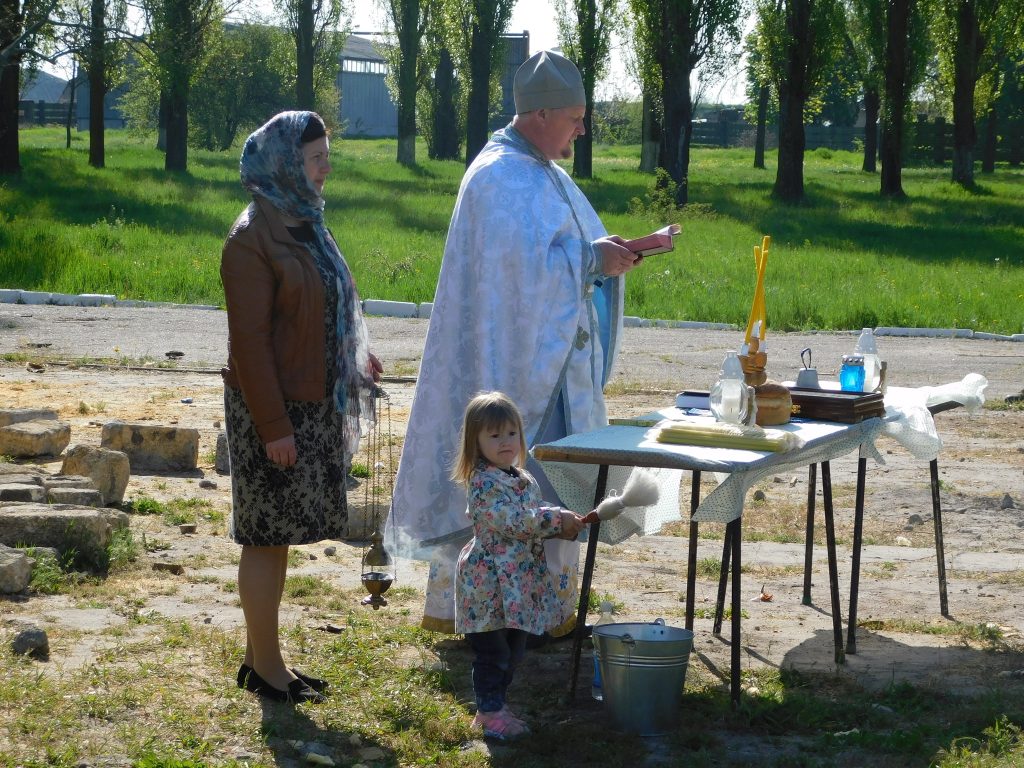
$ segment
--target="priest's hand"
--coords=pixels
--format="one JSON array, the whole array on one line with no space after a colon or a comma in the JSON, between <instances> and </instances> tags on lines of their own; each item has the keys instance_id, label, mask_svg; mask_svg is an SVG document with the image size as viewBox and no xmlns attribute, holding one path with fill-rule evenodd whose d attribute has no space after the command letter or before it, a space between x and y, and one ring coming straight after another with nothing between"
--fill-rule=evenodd
<instances>
[{"instance_id":1,"label":"priest's hand","mask_svg":"<svg viewBox=\"0 0 1024 768\"><path fill-rule=\"evenodd\" d=\"M595 240L592 245L600 260L602 274L611 277L622 275L641 263L643 257L622 246L623 239L617 235L613 235Z\"/></svg>"}]
</instances>

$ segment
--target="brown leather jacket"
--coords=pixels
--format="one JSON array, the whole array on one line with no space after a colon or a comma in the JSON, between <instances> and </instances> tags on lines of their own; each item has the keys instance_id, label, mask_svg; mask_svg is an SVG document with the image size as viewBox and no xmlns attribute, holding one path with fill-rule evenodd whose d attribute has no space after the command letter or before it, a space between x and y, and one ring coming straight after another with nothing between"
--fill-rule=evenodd
<instances>
[{"instance_id":1,"label":"brown leather jacket","mask_svg":"<svg viewBox=\"0 0 1024 768\"><path fill-rule=\"evenodd\" d=\"M324 399L326 386L324 310L324 286L311 253L290 234L277 210L259 197L243 211L233 225L222 250L221 275L226 300L229 336L228 364L221 372L226 385L241 390L260 438L266 443L293 434L293 428L285 408L285 400L314 401Z\"/></svg>"}]
</instances>

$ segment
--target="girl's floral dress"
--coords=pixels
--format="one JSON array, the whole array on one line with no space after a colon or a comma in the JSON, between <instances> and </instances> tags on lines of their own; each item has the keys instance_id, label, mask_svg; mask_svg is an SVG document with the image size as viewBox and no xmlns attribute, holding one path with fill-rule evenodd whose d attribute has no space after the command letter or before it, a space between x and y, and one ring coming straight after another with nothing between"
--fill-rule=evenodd
<instances>
[{"instance_id":1,"label":"girl's floral dress","mask_svg":"<svg viewBox=\"0 0 1024 768\"><path fill-rule=\"evenodd\" d=\"M506 628L522 629L532 634L540 634L561 624L564 619L544 557L543 540L561 533L561 509L543 502L540 489L533 477L520 468L517 478L492 465L480 463L471 478L468 490L468 511L474 526L474 537L463 549L457 562L455 630L460 633L483 632Z\"/></svg>"}]
</instances>

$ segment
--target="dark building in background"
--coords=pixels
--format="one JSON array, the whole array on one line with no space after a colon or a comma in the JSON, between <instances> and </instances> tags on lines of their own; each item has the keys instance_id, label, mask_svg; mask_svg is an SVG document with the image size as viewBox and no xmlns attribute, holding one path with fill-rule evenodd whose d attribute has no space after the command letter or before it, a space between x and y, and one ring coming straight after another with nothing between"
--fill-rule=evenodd
<instances>
[{"instance_id":1,"label":"dark building in background","mask_svg":"<svg viewBox=\"0 0 1024 768\"><path fill-rule=\"evenodd\" d=\"M343 126L343 135L353 137L395 137L397 133L397 109L386 84L387 63L372 41L357 34L349 34L341 54L341 64L337 83L340 95L339 115Z\"/></svg>"}]
</instances>

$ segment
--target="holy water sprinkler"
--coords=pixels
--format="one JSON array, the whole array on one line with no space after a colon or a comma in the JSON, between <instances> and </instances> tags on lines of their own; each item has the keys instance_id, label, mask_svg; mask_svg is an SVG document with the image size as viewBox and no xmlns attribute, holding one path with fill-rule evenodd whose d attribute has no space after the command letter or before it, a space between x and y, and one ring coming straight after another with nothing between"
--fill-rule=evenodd
<instances>
[{"instance_id":1,"label":"holy water sprinkler","mask_svg":"<svg viewBox=\"0 0 1024 768\"><path fill-rule=\"evenodd\" d=\"M635 469L630 476L621 494L617 495L610 494L600 503L596 509L584 516L583 522L587 524L614 519L627 507L636 507L649 506L658 502L659 492L656 479L652 474L641 469Z\"/></svg>"}]
</instances>

